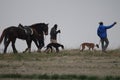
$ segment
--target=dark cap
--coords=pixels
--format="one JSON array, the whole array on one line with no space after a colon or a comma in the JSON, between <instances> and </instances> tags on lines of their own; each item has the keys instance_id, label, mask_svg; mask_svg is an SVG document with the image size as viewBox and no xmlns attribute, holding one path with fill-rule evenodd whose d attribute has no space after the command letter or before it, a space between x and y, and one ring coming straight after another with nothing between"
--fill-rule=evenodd
<instances>
[{"instance_id":1,"label":"dark cap","mask_svg":"<svg viewBox=\"0 0 120 80\"><path fill-rule=\"evenodd\" d=\"M54 27L57 28L57 24L55 24Z\"/></svg>"},{"instance_id":2,"label":"dark cap","mask_svg":"<svg viewBox=\"0 0 120 80\"><path fill-rule=\"evenodd\" d=\"M103 25L103 22L99 22L100 25Z\"/></svg>"}]
</instances>

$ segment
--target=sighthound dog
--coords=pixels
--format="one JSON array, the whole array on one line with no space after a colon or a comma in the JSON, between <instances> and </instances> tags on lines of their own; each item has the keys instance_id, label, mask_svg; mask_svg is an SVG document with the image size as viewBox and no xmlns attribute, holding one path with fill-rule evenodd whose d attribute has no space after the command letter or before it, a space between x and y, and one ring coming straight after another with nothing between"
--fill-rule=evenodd
<instances>
[{"instance_id":1,"label":"sighthound dog","mask_svg":"<svg viewBox=\"0 0 120 80\"><path fill-rule=\"evenodd\" d=\"M59 52L59 48L60 46L63 50L64 48L65 47L61 44L57 43L49 43L47 46L46 50L44 51L48 53L50 49L52 53L53 49L52 47L54 47L55 48L57 53Z\"/></svg>"},{"instance_id":2,"label":"sighthound dog","mask_svg":"<svg viewBox=\"0 0 120 80\"><path fill-rule=\"evenodd\" d=\"M94 43L90 43L86 42L84 44L83 42L80 46L81 51L82 51L86 48L84 47L88 47L89 51L90 50L92 49L93 51L95 47L99 48L99 45L97 44L95 45ZM81 48L82 46L82 50Z\"/></svg>"}]
</instances>

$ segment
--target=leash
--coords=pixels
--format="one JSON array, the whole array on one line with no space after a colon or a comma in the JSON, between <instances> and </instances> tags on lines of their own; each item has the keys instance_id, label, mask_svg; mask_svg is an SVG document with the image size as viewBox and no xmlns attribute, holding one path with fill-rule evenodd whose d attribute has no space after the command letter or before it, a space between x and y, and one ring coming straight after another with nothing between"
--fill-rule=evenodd
<instances>
[{"instance_id":1,"label":"leash","mask_svg":"<svg viewBox=\"0 0 120 80\"><path fill-rule=\"evenodd\" d=\"M58 40L60 44L61 42L61 31L60 26L58 30L60 30L60 33L58 35Z\"/></svg>"},{"instance_id":2,"label":"leash","mask_svg":"<svg viewBox=\"0 0 120 80\"><path fill-rule=\"evenodd\" d=\"M99 44L97 45L100 45L101 40L99 40Z\"/></svg>"},{"instance_id":3,"label":"leash","mask_svg":"<svg viewBox=\"0 0 120 80\"><path fill-rule=\"evenodd\" d=\"M59 32L59 43L61 43L61 34Z\"/></svg>"}]
</instances>

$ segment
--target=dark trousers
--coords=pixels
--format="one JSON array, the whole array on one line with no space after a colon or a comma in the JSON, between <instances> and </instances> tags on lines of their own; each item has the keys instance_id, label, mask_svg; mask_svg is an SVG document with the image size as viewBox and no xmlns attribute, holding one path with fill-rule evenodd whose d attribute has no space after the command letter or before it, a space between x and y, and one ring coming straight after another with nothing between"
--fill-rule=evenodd
<instances>
[{"instance_id":1,"label":"dark trousers","mask_svg":"<svg viewBox=\"0 0 120 80\"><path fill-rule=\"evenodd\" d=\"M109 44L109 42L108 38L103 38L102 40L101 38L101 43L102 51L105 52Z\"/></svg>"}]
</instances>

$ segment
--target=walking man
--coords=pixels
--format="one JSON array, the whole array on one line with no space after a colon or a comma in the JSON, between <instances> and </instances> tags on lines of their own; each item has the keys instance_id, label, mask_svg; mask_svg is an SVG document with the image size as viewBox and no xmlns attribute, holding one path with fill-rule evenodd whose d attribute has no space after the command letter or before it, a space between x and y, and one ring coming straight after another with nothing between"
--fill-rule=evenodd
<instances>
[{"instance_id":1,"label":"walking man","mask_svg":"<svg viewBox=\"0 0 120 80\"><path fill-rule=\"evenodd\" d=\"M50 35L50 39L51 43L57 43L57 34L61 32L59 29L57 32L57 26L59 25L55 24L53 27L52 29L51 27Z\"/></svg>"},{"instance_id":2,"label":"walking man","mask_svg":"<svg viewBox=\"0 0 120 80\"><path fill-rule=\"evenodd\" d=\"M104 52L106 52L106 50L109 44L109 41L107 37L107 29L109 29L113 27L116 23L115 21L112 25L108 26L104 26L102 21L101 23L100 21L99 26L97 30L97 34L100 38L102 50Z\"/></svg>"}]
</instances>

